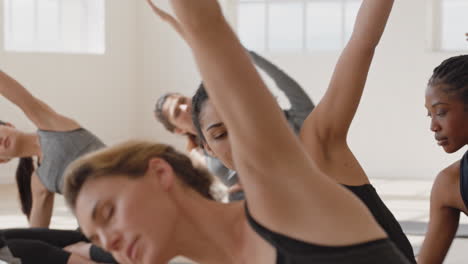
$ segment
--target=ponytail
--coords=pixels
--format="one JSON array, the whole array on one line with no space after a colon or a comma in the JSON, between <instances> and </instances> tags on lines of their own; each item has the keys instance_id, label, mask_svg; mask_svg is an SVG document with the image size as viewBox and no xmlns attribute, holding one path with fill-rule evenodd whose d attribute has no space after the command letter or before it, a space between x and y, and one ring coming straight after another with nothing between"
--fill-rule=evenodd
<instances>
[{"instance_id":1,"label":"ponytail","mask_svg":"<svg viewBox=\"0 0 468 264\"><path fill-rule=\"evenodd\" d=\"M20 199L22 212L29 218L31 213L32 207L32 197L31 182L32 174L34 171L34 167L33 160L30 156L25 158L21 158L18 165L16 172L16 181Z\"/></svg>"}]
</instances>

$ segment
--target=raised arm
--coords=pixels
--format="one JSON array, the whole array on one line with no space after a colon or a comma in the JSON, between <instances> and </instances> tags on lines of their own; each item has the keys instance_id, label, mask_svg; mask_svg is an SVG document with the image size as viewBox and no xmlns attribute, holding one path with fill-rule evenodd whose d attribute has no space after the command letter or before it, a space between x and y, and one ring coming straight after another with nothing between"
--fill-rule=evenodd
<instances>
[{"instance_id":1,"label":"raised arm","mask_svg":"<svg viewBox=\"0 0 468 264\"><path fill-rule=\"evenodd\" d=\"M249 207L254 217L269 228L308 242L315 242L327 245L342 245L384 237L384 233L377 225L368 211L352 194L346 191L320 172L303 149L298 139L290 129L277 103L261 79L253 65L250 58L223 17L218 3L214 0L172 0L171 3L185 34L185 38L192 50L211 100L229 131L229 135L234 161L245 190ZM342 217L346 218L353 232L349 232L350 228L342 225Z\"/></svg>"},{"instance_id":2,"label":"raised arm","mask_svg":"<svg viewBox=\"0 0 468 264\"><path fill-rule=\"evenodd\" d=\"M364 0L358 13L353 32L350 40L339 58L328 89L323 98L305 122L303 126L313 127L305 133L314 133L319 137L321 142L328 144L339 143L346 139L349 128L358 107L363 91L375 49L382 35L393 5L394 0Z\"/></svg>"},{"instance_id":3,"label":"raised arm","mask_svg":"<svg viewBox=\"0 0 468 264\"><path fill-rule=\"evenodd\" d=\"M18 82L4 72L0 70L0 94L14 104L18 106L35 125L40 129L58 131L67 131L79 128L79 124L72 120L57 113L46 104L34 96Z\"/></svg>"},{"instance_id":4,"label":"raised arm","mask_svg":"<svg viewBox=\"0 0 468 264\"><path fill-rule=\"evenodd\" d=\"M255 64L264 71L268 76L272 78L276 85L286 96L290 102L291 108L287 110L288 120L293 123L295 130L298 132L304 121L314 108L314 104L302 87L286 73L275 65L255 52L251 51L249 53Z\"/></svg>"}]
</instances>

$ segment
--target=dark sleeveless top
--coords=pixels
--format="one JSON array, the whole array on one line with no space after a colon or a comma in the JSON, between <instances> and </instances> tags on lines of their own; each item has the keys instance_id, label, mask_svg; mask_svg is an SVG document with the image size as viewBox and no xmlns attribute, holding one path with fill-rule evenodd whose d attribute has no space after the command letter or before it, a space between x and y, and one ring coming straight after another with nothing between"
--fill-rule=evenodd
<instances>
[{"instance_id":1,"label":"dark sleeveless top","mask_svg":"<svg viewBox=\"0 0 468 264\"><path fill-rule=\"evenodd\" d=\"M400 250L403 255L407 257L410 263L416 263L412 246L402 229L399 223L394 216L381 199L373 186L369 184L357 186L352 186L342 185L345 187L357 196L367 207L378 223L385 231L390 239L396 247Z\"/></svg>"},{"instance_id":2,"label":"dark sleeveless top","mask_svg":"<svg viewBox=\"0 0 468 264\"><path fill-rule=\"evenodd\" d=\"M254 220L246 206L246 213L249 223L255 232L275 248L277 256L275 264L350 264L408 264L410 263L393 244L389 239L382 239L364 243L348 246L338 246L334 247L322 246L300 241L286 236L267 229L259 223Z\"/></svg>"},{"instance_id":3,"label":"dark sleeveless top","mask_svg":"<svg viewBox=\"0 0 468 264\"><path fill-rule=\"evenodd\" d=\"M461 196L466 207L468 208L468 150L464 155L460 161L460 190Z\"/></svg>"},{"instance_id":4,"label":"dark sleeveless top","mask_svg":"<svg viewBox=\"0 0 468 264\"><path fill-rule=\"evenodd\" d=\"M98 149L105 147L104 143L92 133L82 128L76 129L77 130L63 132L39 130L38 133L43 157L41 163L37 169L36 172L40 180L49 191L57 193L62 193L63 183L63 174L68 165L81 156Z\"/></svg>"}]
</instances>

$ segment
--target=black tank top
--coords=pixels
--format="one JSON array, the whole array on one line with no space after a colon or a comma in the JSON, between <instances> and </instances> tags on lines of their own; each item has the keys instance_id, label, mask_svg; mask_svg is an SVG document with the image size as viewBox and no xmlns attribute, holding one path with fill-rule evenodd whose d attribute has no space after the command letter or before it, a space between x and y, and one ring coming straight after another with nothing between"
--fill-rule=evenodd
<instances>
[{"instance_id":1,"label":"black tank top","mask_svg":"<svg viewBox=\"0 0 468 264\"><path fill-rule=\"evenodd\" d=\"M408 239L404 233L399 223L394 216L381 199L373 186L369 184L357 186L352 186L342 185L345 187L356 195L368 208L378 223L386 232L389 238L394 244L408 259L412 263L416 263L412 246Z\"/></svg>"},{"instance_id":2,"label":"black tank top","mask_svg":"<svg viewBox=\"0 0 468 264\"><path fill-rule=\"evenodd\" d=\"M468 208L468 150L464 155L460 161L460 192L464 203L467 208Z\"/></svg>"},{"instance_id":3,"label":"black tank top","mask_svg":"<svg viewBox=\"0 0 468 264\"><path fill-rule=\"evenodd\" d=\"M410 263L393 244L389 239L382 239L364 243L348 246L331 247L315 245L294 239L269 230L254 220L246 206L246 213L249 223L255 232L259 235L275 248L277 256L275 264L346 264L377 264L408 264Z\"/></svg>"}]
</instances>

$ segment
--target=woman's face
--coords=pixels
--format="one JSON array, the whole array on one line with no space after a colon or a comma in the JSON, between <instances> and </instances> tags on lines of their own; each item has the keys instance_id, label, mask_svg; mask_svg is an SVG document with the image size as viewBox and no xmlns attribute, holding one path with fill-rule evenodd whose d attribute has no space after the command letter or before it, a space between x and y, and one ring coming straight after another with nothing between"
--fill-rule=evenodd
<instances>
[{"instance_id":1,"label":"woman's face","mask_svg":"<svg viewBox=\"0 0 468 264\"><path fill-rule=\"evenodd\" d=\"M150 168L143 178L131 179L125 176L115 176L93 179L86 182L78 196L76 204L76 215L81 228L86 236L95 244L112 253L119 263L167 264L175 254L173 250L175 237L174 233L177 226L176 219L176 212L174 204L167 194L171 188L174 175L172 169L160 168Z\"/></svg>"},{"instance_id":2,"label":"woman's face","mask_svg":"<svg viewBox=\"0 0 468 264\"><path fill-rule=\"evenodd\" d=\"M426 91L425 107L428 111L428 115L431 119L431 123L430 128L433 132L438 145L442 147L448 153L454 153L468 143L468 107L460 100L454 96L450 96L442 90L440 86L429 86Z\"/></svg>"},{"instance_id":3,"label":"woman's face","mask_svg":"<svg viewBox=\"0 0 468 264\"><path fill-rule=\"evenodd\" d=\"M232 153L230 143L228 136L229 136L227 129L223 122L222 122L218 113L214 107L209 100L204 102L202 110L199 117L200 121L201 129L205 138L204 146L208 153L212 156L220 160L226 167L230 169L235 170L232 157Z\"/></svg>"},{"instance_id":4,"label":"woman's face","mask_svg":"<svg viewBox=\"0 0 468 264\"><path fill-rule=\"evenodd\" d=\"M165 102L163 106L163 113L168 119L171 124L175 126L175 133L181 134L185 134L189 133L195 135L196 135L196 131L193 124L191 114L192 104L190 99L186 97L179 95L173 95L168 97Z\"/></svg>"},{"instance_id":5,"label":"woman's face","mask_svg":"<svg viewBox=\"0 0 468 264\"><path fill-rule=\"evenodd\" d=\"M13 158L18 157L19 153L19 144L17 144L22 133L10 124L0 125L0 163L5 163L9 161Z\"/></svg>"}]
</instances>

